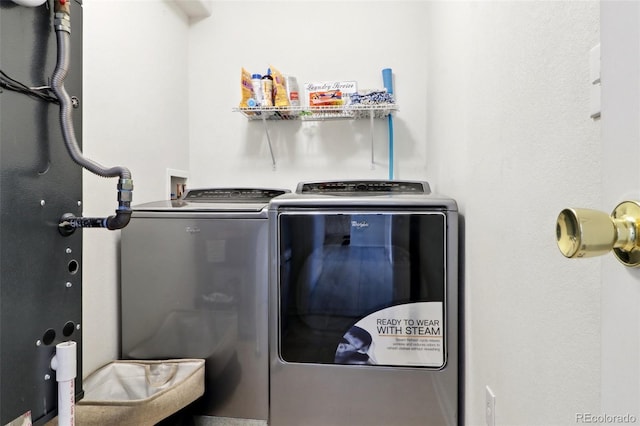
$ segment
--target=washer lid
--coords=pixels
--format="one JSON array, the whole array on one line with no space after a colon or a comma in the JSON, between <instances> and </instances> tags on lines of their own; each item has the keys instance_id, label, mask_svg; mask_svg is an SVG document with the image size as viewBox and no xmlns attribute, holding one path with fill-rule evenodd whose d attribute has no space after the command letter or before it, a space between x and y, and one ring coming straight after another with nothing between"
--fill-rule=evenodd
<instances>
[{"instance_id":1,"label":"washer lid","mask_svg":"<svg viewBox=\"0 0 640 426\"><path fill-rule=\"evenodd\" d=\"M353 181L337 181L315 182L303 182L298 184L296 191L297 194L313 194L336 195L381 195L393 193L396 194L430 194L430 188L428 182L418 181L360 180Z\"/></svg>"}]
</instances>

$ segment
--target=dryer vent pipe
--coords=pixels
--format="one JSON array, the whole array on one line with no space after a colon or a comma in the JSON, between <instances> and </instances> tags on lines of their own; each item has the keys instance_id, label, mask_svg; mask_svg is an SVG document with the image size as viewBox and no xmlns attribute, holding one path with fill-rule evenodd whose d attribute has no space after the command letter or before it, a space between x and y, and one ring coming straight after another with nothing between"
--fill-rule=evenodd
<instances>
[{"instance_id":1,"label":"dryer vent pipe","mask_svg":"<svg viewBox=\"0 0 640 426\"><path fill-rule=\"evenodd\" d=\"M54 26L57 42L57 60L56 67L52 76L51 87L60 102L60 123L65 144L71 158L82 167L97 175L104 177L119 177L118 186L118 207L115 215L103 218L92 218L76 217L71 214L66 214L60 219L59 230L64 235L70 235L76 228L89 227L102 227L112 230L124 228L129 222L131 215L131 205L133 185L130 172L127 168L119 166L107 168L85 157L79 149L72 122L72 101L64 86L64 82L68 74L70 61L70 8L67 0L54 0Z\"/></svg>"}]
</instances>

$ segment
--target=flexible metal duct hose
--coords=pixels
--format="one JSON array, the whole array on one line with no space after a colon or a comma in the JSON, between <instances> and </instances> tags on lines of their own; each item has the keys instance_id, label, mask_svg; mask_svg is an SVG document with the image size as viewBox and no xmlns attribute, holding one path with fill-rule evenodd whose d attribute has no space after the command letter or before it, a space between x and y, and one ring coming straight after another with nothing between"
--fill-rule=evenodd
<instances>
[{"instance_id":1,"label":"flexible metal duct hose","mask_svg":"<svg viewBox=\"0 0 640 426\"><path fill-rule=\"evenodd\" d=\"M64 86L64 82L68 74L70 59L70 33L64 30L56 28L56 34L58 46L57 60L57 64L52 77L51 85L52 89L58 98L60 103L60 123L64 138L65 144L70 155L75 162L93 173L103 177L111 177L120 176L126 179L131 179L131 174L127 168L119 166L107 168L90 159L84 157L78 146L72 120L72 101Z\"/></svg>"},{"instance_id":2,"label":"flexible metal duct hose","mask_svg":"<svg viewBox=\"0 0 640 426\"><path fill-rule=\"evenodd\" d=\"M130 219L131 211L130 205L132 197L133 184L130 171L126 167L118 166L107 168L92 160L85 157L79 148L73 126L72 115L73 103L64 86L64 82L69 71L70 55L70 23L69 6L66 0L54 0L55 4L54 26L58 45L56 67L52 75L51 88L59 100L60 106L60 124L65 144L71 158L82 167L97 175L104 177L120 177L118 184L118 208L115 215L107 218L89 218L67 217L62 221L60 226L68 228L89 227L105 227L109 229L120 229L127 225Z\"/></svg>"}]
</instances>

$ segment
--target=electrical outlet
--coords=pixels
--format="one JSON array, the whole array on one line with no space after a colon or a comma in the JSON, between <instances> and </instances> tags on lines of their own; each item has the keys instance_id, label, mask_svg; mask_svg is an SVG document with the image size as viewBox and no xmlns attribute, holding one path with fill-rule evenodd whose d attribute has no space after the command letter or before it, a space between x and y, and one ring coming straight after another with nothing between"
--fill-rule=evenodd
<instances>
[{"instance_id":1,"label":"electrical outlet","mask_svg":"<svg viewBox=\"0 0 640 426\"><path fill-rule=\"evenodd\" d=\"M491 389L487 385L486 387L485 410L485 417L487 426L495 426L495 395Z\"/></svg>"}]
</instances>

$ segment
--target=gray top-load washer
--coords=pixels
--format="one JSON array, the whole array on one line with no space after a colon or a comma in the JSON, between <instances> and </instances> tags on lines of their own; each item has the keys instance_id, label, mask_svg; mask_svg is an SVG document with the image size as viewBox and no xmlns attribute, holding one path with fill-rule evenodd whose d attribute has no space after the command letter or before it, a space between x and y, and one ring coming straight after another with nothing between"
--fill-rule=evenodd
<instances>
[{"instance_id":1,"label":"gray top-load washer","mask_svg":"<svg viewBox=\"0 0 640 426\"><path fill-rule=\"evenodd\" d=\"M455 199L431 193L427 182L365 180L300 183L295 192L272 200L269 210L272 238L270 288L270 425L421 425L458 425L458 211Z\"/></svg>"},{"instance_id":2,"label":"gray top-load washer","mask_svg":"<svg viewBox=\"0 0 640 426\"><path fill-rule=\"evenodd\" d=\"M268 414L268 350L267 331L268 245L268 204L270 200L289 191L278 189L248 188L208 188L190 190L179 200L154 202L135 206L130 224L122 231L121 254L121 353L123 359L205 358L205 396L193 407L194 414L267 421Z\"/></svg>"}]
</instances>

